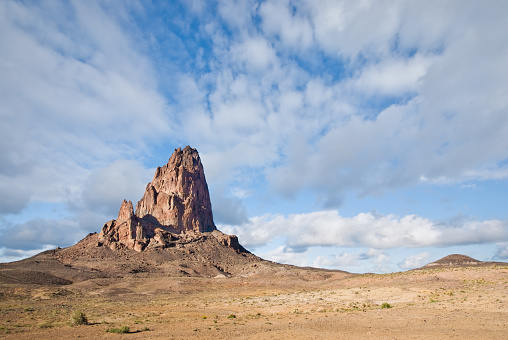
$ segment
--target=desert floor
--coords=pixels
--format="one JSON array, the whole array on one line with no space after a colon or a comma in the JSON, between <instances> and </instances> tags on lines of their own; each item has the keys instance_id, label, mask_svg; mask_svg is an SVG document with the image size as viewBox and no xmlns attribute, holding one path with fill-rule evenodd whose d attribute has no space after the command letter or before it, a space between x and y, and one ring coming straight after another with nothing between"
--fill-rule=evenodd
<instances>
[{"instance_id":1,"label":"desert floor","mask_svg":"<svg viewBox=\"0 0 508 340\"><path fill-rule=\"evenodd\" d=\"M352 338L393 339L419 338L432 339L454 338L461 339L508 339L508 267L492 267L434 269L379 275L331 275L328 279L319 280L299 275L256 276L237 278L200 278L182 277L174 278L137 275L121 278L96 279L65 286L16 285L1 284L0 289L0 338L11 339L161 339L346 339ZM88 317L89 325L70 326L71 315L78 310ZM124 327L129 327L129 333L117 334L107 331Z\"/></svg>"}]
</instances>

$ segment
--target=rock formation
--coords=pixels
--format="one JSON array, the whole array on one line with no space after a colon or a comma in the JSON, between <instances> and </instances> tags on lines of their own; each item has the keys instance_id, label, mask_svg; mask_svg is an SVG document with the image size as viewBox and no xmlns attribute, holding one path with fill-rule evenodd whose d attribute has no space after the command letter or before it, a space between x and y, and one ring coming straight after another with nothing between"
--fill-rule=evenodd
<instances>
[{"instance_id":1,"label":"rock formation","mask_svg":"<svg viewBox=\"0 0 508 340\"><path fill-rule=\"evenodd\" d=\"M99 245L105 245L113 249L120 247L126 247L140 251L146 248L162 247L163 248L171 246L176 240L185 240L197 237L202 233L211 233L223 244L236 249L240 247L236 236L225 235L217 231L214 225L210 198L203 167L197 150L187 146L183 149L179 148L173 153L167 164L162 167L158 167L151 183L147 185L142 199L137 203L135 213L132 202L124 200L121 205L117 220L107 221L99 235Z\"/></svg>"},{"instance_id":2,"label":"rock formation","mask_svg":"<svg viewBox=\"0 0 508 340\"><path fill-rule=\"evenodd\" d=\"M213 220L211 204L202 164L197 151L188 146L182 150L177 148L166 165L157 169L152 182L147 185L144 196L136 205L136 216L151 222L156 225L171 226L172 232L179 233L193 230L199 232L209 232L216 229Z\"/></svg>"}]
</instances>

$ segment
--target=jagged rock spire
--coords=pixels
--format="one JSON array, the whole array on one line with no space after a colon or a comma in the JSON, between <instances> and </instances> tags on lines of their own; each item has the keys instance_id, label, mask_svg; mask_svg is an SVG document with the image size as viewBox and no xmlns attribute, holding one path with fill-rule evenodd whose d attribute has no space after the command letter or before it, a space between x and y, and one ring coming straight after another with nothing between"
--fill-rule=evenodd
<instances>
[{"instance_id":1,"label":"jagged rock spire","mask_svg":"<svg viewBox=\"0 0 508 340\"><path fill-rule=\"evenodd\" d=\"M177 234L211 232L215 230L209 193L202 164L197 150L187 146L183 149L179 148L173 153L167 164L162 167L158 167L151 183L147 185L143 198L137 203L135 213L132 202L123 200L117 220L113 220L105 224L99 236L99 242L114 247L122 245L139 250L147 246L153 239L155 243L163 239L168 233Z\"/></svg>"},{"instance_id":2,"label":"jagged rock spire","mask_svg":"<svg viewBox=\"0 0 508 340\"><path fill-rule=\"evenodd\" d=\"M136 205L136 216L154 223L169 227L172 232L179 233L188 231L209 232L215 229L212 213L210 198L202 164L197 150L187 146L182 151L181 148L176 149L165 166L158 167L151 183L147 185L144 196Z\"/></svg>"}]
</instances>

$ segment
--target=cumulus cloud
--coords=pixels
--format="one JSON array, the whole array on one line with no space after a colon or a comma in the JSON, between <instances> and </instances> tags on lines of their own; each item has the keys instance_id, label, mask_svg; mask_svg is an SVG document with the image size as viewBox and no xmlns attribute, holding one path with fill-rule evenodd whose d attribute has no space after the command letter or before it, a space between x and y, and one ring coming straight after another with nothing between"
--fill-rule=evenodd
<instances>
[{"instance_id":1,"label":"cumulus cloud","mask_svg":"<svg viewBox=\"0 0 508 340\"><path fill-rule=\"evenodd\" d=\"M310 20L312 24L316 41L323 50L331 54L343 54L354 59L359 53L372 54L386 54L390 48L389 43L393 38L400 24L401 19L400 12L402 6L398 3L394 2L382 4L374 1L351 2L345 1L331 1L305 1L302 7L308 8L311 14Z\"/></svg>"},{"instance_id":2,"label":"cumulus cloud","mask_svg":"<svg viewBox=\"0 0 508 340\"><path fill-rule=\"evenodd\" d=\"M29 188L22 186L15 182L9 180L3 176L0 176L0 192L5 193L0 195L0 213L5 214L15 214L21 212L27 205L30 200L30 193Z\"/></svg>"},{"instance_id":3,"label":"cumulus cloud","mask_svg":"<svg viewBox=\"0 0 508 340\"><path fill-rule=\"evenodd\" d=\"M241 63L245 63L245 66L248 71L259 72L267 71L277 60L275 52L268 42L263 37L254 37L248 39L239 45L232 47L232 57Z\"/></svg>"},{"instance_id":4,"label":"cumulus cloud","mask_svg":"<svg viewBox=\"0 0 508 340\"><path fill-rule=\"evenodd\" d=\"M123 199L130 200L134 202L142 198L145 187L151 180L155 169L145 169L139 162L131 160L117 160L105 167L96 169L85 182L82 195L83 207L84 209L102 213L113 213L117 212Z\"/></svg>"},{"instance_id":5,"label":"cumulus cloud","mask_svg":"<svg viewBox=\"0 0 508 340\"><path fill-rule=\"evenodd\" d=\"M332 269L347 269L353 267L359 267L365 265L365 262L369 263L372 269L383 272L389 265L391 261L391 257L382 250L370 248L366 251L361 253L343 252L338 254L323 256L318 256L314 259L313 264L314 267L318 267Z\"/></svg>"},{"instance_id":6,"label":"cumulus cloud","mask_svg":"<svg viewBox=\"0 0 508 340\"><path fill-rule=\"evenodd\" d=\"M493 259L497 259L504 260L508 259L508 243L504 242L502 243L497 244L497 251L493 258Z\"/></svg>"},{"instance_id":7,"label":"cumulus cloud","mask_svg":"<svg viewBox=\"0 0 508 340\"><path fill-rule=\"evenodd\" d=\"M311 24L306 16L301 13L300 11L292 13L288 1L267 1L262 3L259 9L259 13L263 19L262 27L265 33L269 35L276 35L282 44L286 45L292 48L303 49L309 48L313 43L313 33Z\"/></svg>"},{"instance_id":8,"label":"cumulus cloud","mask_svg":"<svg viewBox=\"0 0 508 340\"><path fill-rule=\"evenodd\" d=\"M2 228L2 236L0 239L0 248L6 248L24 251L28 251L40 249L45 246L49 247L62 246L60 247L70 246L86 236L86 232L80 228L76 221L63 219L58 220L54 219L49 219L37 218L24 223Z\"/></svg>"},{"instance_id":9,"label":"cumulus cloud","mask_svg":"<svg viewBox=\"0 0 508 340\"><path fill-rule=\"evenodd\" d=\"M430 255L428 252L422 252L424 253L414 254L409 256L405 258L402 262L398 264L399 268L403 270L407 270L421 267L429 262L428 259Z\"/></svg>"},{"instance_id":10,"label":"cumulus cloud","mask_svg":"<svg viewBox=\"0 0 508 340\"><path fill-rule=\"evenodd\" d=\"M341 268L354 266L358 266L360 260L358 255L351 253L347 252L343 252L337 255L329 256L317 256L313 262L313 267L324 268Z\"/></svg>"},{"instance_id":11,"label":"cumulus cloud","mask_svg":"<svg viewBox=\"0 0 508 340\"><path fill-rule=\"evenodd\" d=\"M237 29L245 29L249 27L252 21L252 16L255 12L257 5L256 1L252 0L243 1L239 0L228 1L224 1L220 0L218 4L219 13L222 19L229 24L232 28Z\"/></svg>"},{"instance_id":12,"label":"cumulus cloud","mask_svg":"<svg viewBox=\"0 0 508 340\"><path fill-rule=\"evenodd\" d=\"M295 265L300 266L308 266L309 264L308 258L307 258L305 253L299 252L295 252L288 248L284 246L280 246L265 253L261 253L260 256L265 259L279 263Z\"/></svg>"},{"instance_id":13,"label":"cumulus cloud","mask_svg":"<svg viewBox=\"0 0 508 340\"><path fill-rule=\"evenodd\" d=\"M376 95L389 95L398 96L413 93L418 90L418 83L422 77L426 74L427 70L432 64L432 57L425 57L420 55L416 55L411 58L391 59L386 59L377 64L373 64L362 70L358 78L353 81L356 90L367 94Z\"/></svg>"},{"instance_id":14,"label":"cumulus cloud","mask_svg":"<svg viewBox=\"0 0 508 340\"><path fill-rule=\"evenodd\" d=\"M215 195L211 197L212 203L214 220L216 224L236 225L240 225L248 221L248 217L246 209L242 201L237 197L226 196L221 194L222 193L215 192Z\"/></svg>"},{"instance_id":15,"label":"cumulus cloud","mask_svg":"<svg viewBox=\"0 0 508 340\"><path fill-rule=\"evenodd\" d=\"M99 167L90 172L87 178L83 180L82 186L77 194L68 197L65 203L71 215L72 220L76 222L80 229L87 232L95 232L99 231L105 222L116 218L122 201L125 199L133 202L134 206L138 200L142 198L146 185L150 182L156 169L146 169L143 165L136 161L132 160L117 160L104 167Z\"/></svg>"},{"instance_id":16,"label":"cumulus cloud","mask_svg":"<svg viewBox=\"0 0 508 340\"><path fill-rule=\"evenodd\" d=\"M19 211L27 199L58 201L69 199L67 193L78 190L89 173L88 169L125 157L140 156L140 151L134 151L133 145L142 146L145 141L168 131L168 125L164 113L164 100L157 92L150 63L135 50L133 41L125 35L123 24L129 20L124 7L105 8L96 3L91 3L86 6L76 3L51 6L47 3L33 4L5 1L0 6L0 42L9 48L2 51L1 83L2 123L0 137L2 148L2 175L0 179L0 187L15 183L25 195L17 200L19 204L10 209ZM2 200L6 199L5 195L16 190L1 191Z\"/></svg>"},{"instance_id":17,"label":"cumulus cloud","mask_svg":"<svg viewBox=\"0 0 508 340\"><path fill-rule=\"evenodd\" d=\"M47 250L55 248L52 246L45 246L38 249L32 250L24 250L5 248L0 248L0 261L1 263L17 261L25 258L33 256L41 252Z\"/></svg>"},{"instance_id":18,"label":"cumulus cloud","mask_svg":"<svg viewBox=\"0 0 508 340\"><path fill-rule=\"evenodd\" d=\"M410 248L415 247L443 246L490 243L508 239L508 223L499 220L471 221L463 221L459 224L433 222L429 219L414 215L399 216L370 213L362 213L350 218L340 216L336 210L322 211L304 214L293 214L288 216L278 215L266 215L259 217L251 218L248 223L239 226L227 227L227 230L239 236L240 241L248 247L256 247L264 245L272 239L283 236L287 247L298 249L306 249L310 247L319 246L371 247L375 249L384 249L402 247ZM374 252L362 255L363 259L382 255Z\"/></svg>"},{"instance_id":19,"label":"cumulus cloud","mask_svg":"<svg viewBox=\"0 0 508 340\"><path fill-rule=\"evenodd\" d=\"M459 7L452 3L429 6L418 3L389 2L381 4L369 1L351 3L333 1L307 2L277 2L267 1L257 6L249 1L242 10L237 3L219 5L251 18L256 13L261 16L260 32L249 18L235 26L239 33L230 38L214 25L214 34L222 39L211 63L213 67L206 82L196 78L197 89L208 98L197 111L207 112L188 120L194 122L202 118L202 129L192 128L191 138L199 143L214 130L213 144L206 147L225 161L232 145L247 144L256 156L264 151L255 166L262 166L271 189L290 197L303 190L312 190L324 208L337 208L348 191L368 195L418 184L423 177L436 184L507 177L500 164L507 156L505 113L507 109L505 95L507 70L502 56L506 38L498 35L505 23L500 17L504 4L488 6L467 2ZM248 160L223 165L231 175L239 167L244 175L252 166ZM294 49L295 45L306 48L304 53ZM470 16L479 10L484 16ZM293 151L297 140L300 147ZM281 157L274 160L273 153ZM319 67L311 61L318 60Z\"/></svg>"},{"instance_id":20,"label":"cumulus cloud","mask_svg":"<svg viewBox=\"0 0 508 340\"><path fill-rule=\"evenodd\" d=\"M376 264L389 263L391 259L389 255L384 252L383 250L375 249L371 248L366 252L359 255L359 259L363 260L367 260L367 259Z\"/></svg>"}]
</instances>

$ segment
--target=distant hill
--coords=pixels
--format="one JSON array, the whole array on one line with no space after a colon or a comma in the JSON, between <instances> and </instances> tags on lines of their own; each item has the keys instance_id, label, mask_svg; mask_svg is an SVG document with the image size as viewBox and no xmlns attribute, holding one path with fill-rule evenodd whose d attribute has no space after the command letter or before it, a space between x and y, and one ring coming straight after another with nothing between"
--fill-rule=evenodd
<instances>
[{"instance_id":1,"label":"distant hill","mask_svg":"<svg viewBox=\"0 0 508 340\"><path fill-rule=\"evenodd\" d=\"M480 266L503 265L507 265L507 263L501 262L488 262L480 261L468 256L460 254L451 254L440 259L436 261L430 263L418 269L440 268L447 267L467 267Z\"/></svg>"}]
</instances>

